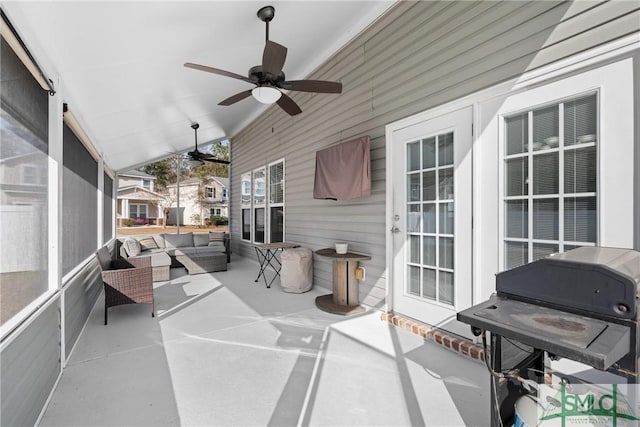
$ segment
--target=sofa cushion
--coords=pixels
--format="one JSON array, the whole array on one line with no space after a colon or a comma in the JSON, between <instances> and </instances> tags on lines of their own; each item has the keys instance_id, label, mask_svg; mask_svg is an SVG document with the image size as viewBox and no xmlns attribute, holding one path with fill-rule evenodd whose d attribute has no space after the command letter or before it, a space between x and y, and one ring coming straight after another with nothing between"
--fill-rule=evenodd
<instances>
[{"instance_id":1,"label":"sofa cushion","mask_svg":"<svg viewBox=\"0 0 640 427\"><path fill-rule=\"evenodd\" d=\"M209 232L208 246L212 247L215 246L220 246L224 248L225 244L226 237L226 233L222 232Z\"/></svg>"},{"instance_id":2,"label":"sofa cushion","mask_svg":"<svg viewBox=\"0 0 640 427\"><path fill-rule=\"evenodd\" d=\"M189 247L194 247L193 232L188 233L174 234L165 234L163 235L165 242L165 248L167 249Z\"/></svg>"},{"instance_id":3,"label":"sofa cushion","mask_svg":"<svg viewBox=\"0 0 640 427\"><path fill-rule=\"evenodd\" d=\"M193 236L194 246L197 247L207 246L209 242L209 235L206 233L194 233Z\"/></svg>"},{"instance_id":4,"label":"sofa cushion","mask_svg":"<svg viewBox=\"0 0 640 427\"><path fill-rule=\"evenodd\" d=\"M141 251L141 246L137 239L131 238L127 238L123 243L123 245L126 251L128 256L131 257L139 255Z\"/></svg>"},{"instance_id":5,"label":"sofa cushion","mask_svg":"<svg viewBox=\"0 0 640 427\"><path fill-rule=\"evenodd\" d=\"M158 249L159 247L155 240L152 236L147 236L139 239L140 246L142 251L146 251L152 249Z\"/></svg>"},{"instance_id":6,"label":"sofa cushion","mask_svg":"<svg viewBox=\"0 0 640 427\"><path fill-rule=\"evenodd\" d=\"M197 253L197 251L195 247L183 247L179 248L167 248L166 251L167 254L173 257L180 255L189 255Z\"/></svg>"},{"instance_id":7,"label":"sofa cushion","mask_svg":"<svg viewBox=\"0 0 640 427\"><path fill-rule=\"evenodd\" d=\"M224 254L225 252L225 247L223 246L208 246L204 247L199 247L195 248L198 254Z\"/></svg>"}]
</instances>

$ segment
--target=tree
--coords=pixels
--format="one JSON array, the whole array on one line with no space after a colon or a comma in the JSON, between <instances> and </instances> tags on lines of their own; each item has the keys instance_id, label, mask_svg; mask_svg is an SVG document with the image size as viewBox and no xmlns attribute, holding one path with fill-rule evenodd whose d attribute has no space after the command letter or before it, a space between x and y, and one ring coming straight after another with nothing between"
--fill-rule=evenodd
<instances>
[{"instance_id":1,"label":"tree","mask_svg":"<svg viewBox=\"0 0 640 427\"><path fill-rule=\"evenodd\" d=\"M210 176L221 177L229 177L229 169L228 165L212 162L204 162L203 165L193 168L190 176L199 178L203 180ZM229 148L228 141L225 140L218 143L205 146L201 151L212 154L216 159L229 160Z\"/></svg>"},{"instance_id":2,"label":"tree","mask_svg":"<svg viewBox=\"0 0 640 427\"><path fill-rule=\"evenodd\" d=\"M157 190L165 190L167 185L175 182L176 178L175 159L178 156L174 156L146 165L141 169L146 173L155 177L156 179L155 184Z\"/></svg>"}]
</instances>

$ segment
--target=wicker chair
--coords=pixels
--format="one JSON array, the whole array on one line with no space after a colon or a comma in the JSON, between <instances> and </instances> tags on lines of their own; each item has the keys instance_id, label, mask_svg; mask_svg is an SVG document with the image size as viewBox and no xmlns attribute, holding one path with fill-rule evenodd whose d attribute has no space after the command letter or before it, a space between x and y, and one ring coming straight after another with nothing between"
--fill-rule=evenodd
<instances>
[{"instance_id":1,"label":"wicker chair","mask_svg":"<svg viewBox=\"0 0 640 427\"><path fill-rule=\"evenodd\" d=\"M151 261L149 257L131 258L127 260L120 259L112 260L111 256L107 248L103 247L96 254L97 260L100 267L105 293L105 307L104 324L107 325L107 312L109 307L125 304L145 303L152 305L152 317L155 317L155 308L153 292L153 285Z\"/></svg>"}]
</instances>

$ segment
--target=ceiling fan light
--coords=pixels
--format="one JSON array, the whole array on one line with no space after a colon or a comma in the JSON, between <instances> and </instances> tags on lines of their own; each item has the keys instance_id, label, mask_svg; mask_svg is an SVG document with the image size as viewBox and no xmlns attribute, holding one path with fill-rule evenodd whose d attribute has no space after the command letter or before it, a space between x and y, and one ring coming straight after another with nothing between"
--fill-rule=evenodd
<instances>
[{"instance_id":1,"label":"ceiling fan light","mask_svg":"<svg viewBox=\"0 0 640 427\"><path fill-rule=\"evenodd\" d=\"M254 98L258 101L265 104L272 104L278 101L282 94L277 88L270 86L258 86L251 91Z\"/></svg>"},{"instance_id":2,"label":"ceiling fan light","mask_svg":"<svg viewBox=\"0 0 640 427\"><path fill-rule=\"evenodd\" d=\"M189 159L188 162L191 167L197 167L202 165L205 163L201 160L197 159Z\"/></svg>"}]
</instances>

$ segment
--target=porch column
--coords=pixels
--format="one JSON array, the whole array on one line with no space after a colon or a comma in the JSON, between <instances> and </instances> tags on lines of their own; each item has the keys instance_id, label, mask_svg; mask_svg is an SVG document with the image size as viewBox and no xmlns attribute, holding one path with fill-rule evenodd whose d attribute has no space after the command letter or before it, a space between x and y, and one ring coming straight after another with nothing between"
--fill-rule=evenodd
<instances>
[{"instance_id":1,"label":"porch column","mask_svg":"<svg viewBox=\"0 0 640 427\"><path fill-rule=\"evenodd\" d=\"M122 199L122 215L123 219L129 218L129 200L127 199Z\"/></svg>"}]
</instances>

